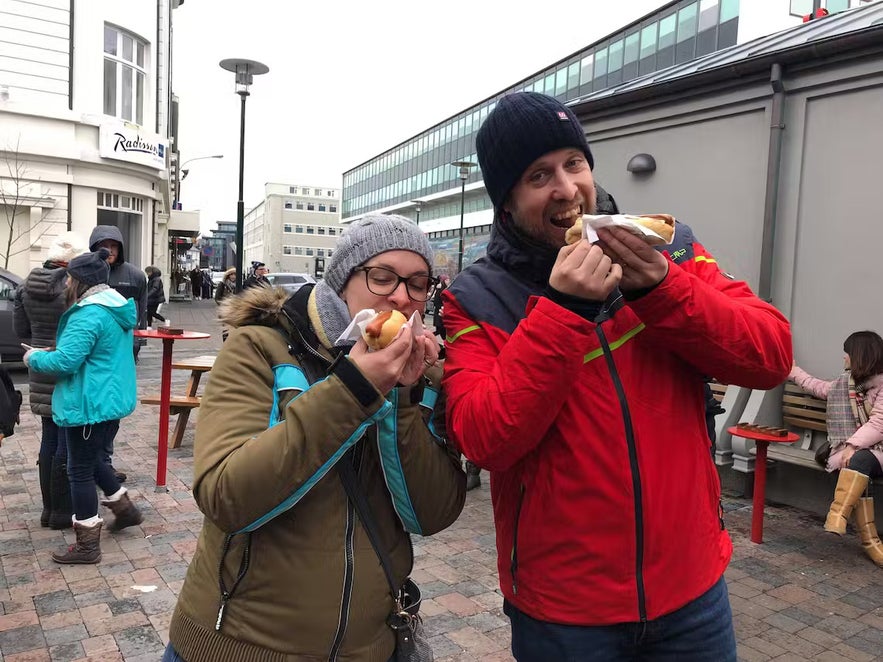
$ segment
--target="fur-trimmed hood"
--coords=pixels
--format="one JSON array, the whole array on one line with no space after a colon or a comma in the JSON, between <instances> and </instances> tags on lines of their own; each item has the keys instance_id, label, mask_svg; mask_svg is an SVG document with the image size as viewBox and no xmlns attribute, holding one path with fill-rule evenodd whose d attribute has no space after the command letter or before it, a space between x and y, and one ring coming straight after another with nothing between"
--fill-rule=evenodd
<instances>
[{"instance_id":1,"label":"fur-trimmed hood","mask_svg":"<svg viewBox=\"0 0 883 662\"><path fill-rule=\"evenodd\" d=\"M286 318L282 313L282 308L289 295L283 288L258 287L244 290L238 295L225 298L220 305L219 312L219 318L221 322L232 327L238 327L250 325L275 326L288 326Z\"/></svg>"}]
</instances>

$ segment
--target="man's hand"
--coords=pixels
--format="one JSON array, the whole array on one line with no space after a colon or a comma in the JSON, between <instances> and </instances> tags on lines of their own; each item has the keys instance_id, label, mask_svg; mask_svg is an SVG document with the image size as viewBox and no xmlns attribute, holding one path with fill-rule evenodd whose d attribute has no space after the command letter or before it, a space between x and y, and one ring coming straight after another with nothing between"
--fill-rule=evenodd
<instances>
[{"instance_id":1,"label":"man's hand","mask_svg":"<svg viewBox=\"0 0 883 662\"><path fill-rule=\"evenodd\" d=\"M598 245L614 264L620 265L622 269L622 277L619 286L622 291L640 290L653 287L660 283L668 273L669 262L664 255L627 230L616 227L608 227L597 230L600 241Z\"/></svg>"},{"instance_id":2,"label":"man's hand","mask_svg":"<svg viewBox=\"0 0 883 662\"><path fill-rule=\"evenodd\" d=\"M573 244L565 246L560 250L549 279L549 285L559 292L591 301L604 301L607 297L620 282L623 274L621 267L613 263L600 247L592 244L585 240L581 240Z\"/></svg>"}]
</instances>

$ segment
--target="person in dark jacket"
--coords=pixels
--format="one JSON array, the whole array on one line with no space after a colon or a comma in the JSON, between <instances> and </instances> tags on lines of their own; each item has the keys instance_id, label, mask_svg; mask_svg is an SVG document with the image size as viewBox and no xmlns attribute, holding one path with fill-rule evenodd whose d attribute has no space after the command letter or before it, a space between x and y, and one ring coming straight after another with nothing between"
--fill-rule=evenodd
<instances>
[{"instance_id":1,"label":"person in dark jacket","mask_svg":"<svg viewBox=\"0 0 883 662\"><path fill-rule=\"evenodd\" d=\"M194 268L189 273L191 285L191 293L194 300L201 299L203 274L198 268Z\"/></svg>"},{"instance_id":2,"label":"person in dark jacket","mask_svg":"<svg viewBox=\"0 0 883 662\"><path fill-rule=\"evenodd\" d=\"M154 266L149 266L144 270L148 277L147 285L148 289L147 302L147 325L150 326L154 318L165 323L165 318L157 312L160 305L166 301L161 275L161 270Z\"/></svg>"},{"instance_id":3,"label":"person in dark jacket","mask_svg":"<svg viewBox=\"0 0 883 662\"><path fill-rule=\"evenodd\" d=\"M723 275L708 252L678 264L622 227L601 228L597 244L582 239L566 246L565 233L582 215L595 213L594 160L582 126L573 111L554 98L536 93L515 93L502 97L477 132L476 148L485 186L495 209L487 255L460 273L444 296L447 341L444 379L449 436L470 460L490 470L501 593L512 625L512 654L520 662L572 659L681 659L736 660L736 642L724 573L733 549L720 509L720 482L708 450L702 375L748 388L769 389L782 383L791 366L791 335L787 318L741 283Z\"/></svg>"},{"instance_id":4,"label":"person in dark jacket","mask_svg":"<svg viewBox=\"0 0 883 662\"><path fill-rule=\"evenodd\" d=\"M55 345L58 322L67 307L64 295L67 265L70 260L86 251L86 240L75 232L66 232L56 238L50 246L46 261L43 265L32 270L15 293L13 315L14 330L22 342L35 347L51 347ZM44 374L29 370L29 399L31 411L41 418L42 430L41 443L38 456L39 478L43 506L40 518L41 526L56 529L70 528L72 511L70 490L66 469L67 456L64 429L59 427L52 419L52 397L56 380L54 375Z\"/></svg>"},{"instance_id":5,"label":"person in dark jacket","mask_svg":"<svg viewBox=\"0 0 883 662\"><path fill-rule=\"evenodd\" d=\"M122 233L118 227L109 225L98 225L92 231L89 242L89 249L94 252L103 247L109 251L110 255L107 261L110 266L110 275L107 284L126 298L132 298L135 304L137 315L137 328L145 329L147 325L147 282L145 274L140 268L126 260ZM119 425L111 423L112 433L106 436L105 461L111 465L118 481L125 482L127 475L113 468L112 459L114 448L114 441ZM143 339L133 337L133 353L136 364Z\"/></svg>"},{"instance_id":6,"label":"person in dark jacket","mask_svg":"<svg viewBox=\"0 0 883 662\"><path fill-rule=\"evenodd\" d=\"M263 262L257 261L252 261L252 275L248 277L242 285L242 289L245 290L254 287L272 287L266 276L269 272L269 268Z\"/></svg>"}]
</instances>

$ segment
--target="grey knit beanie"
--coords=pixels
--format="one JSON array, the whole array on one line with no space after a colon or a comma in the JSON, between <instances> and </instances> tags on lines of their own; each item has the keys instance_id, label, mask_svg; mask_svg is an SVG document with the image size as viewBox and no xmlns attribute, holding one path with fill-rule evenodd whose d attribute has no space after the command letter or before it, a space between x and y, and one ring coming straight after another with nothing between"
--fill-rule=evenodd
<instances>
[{"instance_id":1,"label":"grey knit beanie","mask_svg":"<svg viewBox=\"0 0 883 662\"><path fill-rule=\"evenodd\" d=\"M431 274L433 263L433 252L426 234L410 219L396 215L368 215L355 222L345 229L324 272L324 280L338 295L342 292L353 270L375 256L391 250L408 250L418 254L425 259Z\"/></svg>"},{"instance_id":2,"label":"grey knit beanie","mask_svg":"<svg viewBox=\"0 0 883 662\"><path fill-rule=\"evenodd\" d=\"M499 208L529 165L543 155L556 150L571 147L581 150L585 155L590 167L594 169L594 160L582 126L574 113L555 98L535 92L519 92L502 97L479 129L476 139L476 149L486 190L495 208Z\"/></svg>"}]
</instances>

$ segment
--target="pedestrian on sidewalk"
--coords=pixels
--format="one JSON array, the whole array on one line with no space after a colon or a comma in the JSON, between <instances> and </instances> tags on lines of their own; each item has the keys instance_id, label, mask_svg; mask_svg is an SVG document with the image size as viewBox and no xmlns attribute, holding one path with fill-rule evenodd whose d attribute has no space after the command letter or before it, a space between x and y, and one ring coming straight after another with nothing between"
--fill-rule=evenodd
<instances>
[{"instance_id":1,"label":"pedestrian on sidewalk","mask_svg":"<svg viewBox=\"0 0 883 662\"><path fill-rule=\"evenodd\" d=\"M147 286L148 291L147 298L147 325L151 326L154 318L164 323L167 319L158 313L159 306L166 301L162 279L161 270L154 266L149 266L144 270L148 277Z\"/></svg>"},{"instance_id":2,"label":"pedestrian on sidewalk","mask_svg":"<svg viewBox=\"0 0 883 662\"><path fill-rule=\"evenodd\" d=\"M535 93L515 93L502 97L477 132L476 147L485 185L495 210L487 255L461 272L445 294L447 423L450 436L474 463L490 470L501 588L512 627L512 653L519 662L577 659L678 659L736 661L736 642L724 573L733 548L722 518L719 479L710 455L703 396L703 375L710 374L727 383L767 390L783 382L791 365L791 332L786 318L742 283L691 261L679 264L622 228L599 230L600 242L564 243L565 232L584 214L595 213L594 160L582 126L572 111L553 97Z\"/></svg>"},{"instance_id":3,"label":"pedestrian on sidewalk","mask_svg":"<svg viewBox=\"0 0 883 662\"><path fill-rule=\"evenodd\" d=\"M25 343L34 347L45 348L55 347L58 323L67 307L65 296L66 268L71 259L87 251L85 238L74 232L67 232L57 236L50 246L46 260L42 266L33 269L16 292L14 300L13 322L17 336ZM59 427L52 418L52 397L56 380L55 376L29 369L29 400L31 411L40 418L42 427L41 443L38 455L39 480L43 506L40 518L40 526L63 530L72 526L72 509L69 483L67 476L67 449L63 427Z\"/></svg>"},{"instance_id":4,"label":"pedestrian on sidewalk","mask_svg":"<svg viewBox=\"0 0 883 662\"><path fill-rule=\"evenodd\" d=\"M68 265L68 279L65 292L69 306L59 321L56 348L49 350L35 348L27 351L23 360L34 372L55 374L57 380L52 398L52 414L56 425L66 428L69 476L74 515L75 544L52 554L54 562L65 564L92 564L101 560L100 535L103 521L98 512L97 484L107 498L101 503L110 509L116 517L107 527L113 532L142 523L142 516L103 458L104 445L114 423L134 411L136 404L135 365L131 349L133 333L138 321L135 303L107 285L110 270L107 261L109 251L102 249L73 258Z\"/></svg>"},{"instance_id":5,"label":"pedestrian on sidewalk","mask_svg":"<svg viewBox=\"0 0 883 662\"><path fill-rule=\"evenodd\" d=\"M395 609L390 584L401 587L414 566L409 532L430 535L450 526L460 513L465 499L465 481L458 452L445 443L443 393L438 391L437 343L430 330L404 328L388 347L370 353L364 339L337 341L358 311L369 308L422 314L435 282L431 272L432 250L424 233L411 220L396 216L368 216L346 228L319 284L305 286L289 296L281 288L253 287L228 300L222 308L222 319L234 328L216 360L201 405L194 449L194 496L206 519L171 622L165 661L236 662L243 660L391 660L396 640L388 620ZM389 580L343 483L351 475L375 521L378 544L388 558Z\"/></svg>"},{"instance_id":6,"label":"pedestrian on sidewalk","mask_svg":"<svg viewBox=\"0 0 883 662\"><path fill-rule=\"evenodd\" d=\"M883 338L874 331L858 331L849 335L844 342L844 373L837 379L829 381L816 378L794 364L789 378L802 388L816 397L827 401L826 417L830 452L826 466L827 472L839 471L835 494L824 525L826 531L842 536L853 512L864 551L876 565L883 567L883 545L876 529L873 497L864 496L871 478L883 477Z\"/></svg>"}]
</instances>

